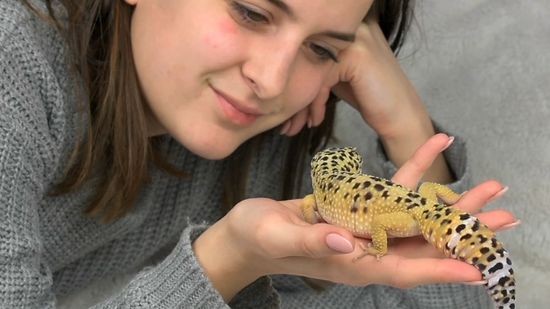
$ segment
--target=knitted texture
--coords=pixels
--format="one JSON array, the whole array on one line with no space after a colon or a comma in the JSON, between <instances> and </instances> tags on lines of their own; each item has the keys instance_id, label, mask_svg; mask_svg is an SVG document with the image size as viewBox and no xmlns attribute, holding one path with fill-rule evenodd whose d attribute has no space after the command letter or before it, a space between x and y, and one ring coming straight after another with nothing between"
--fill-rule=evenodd
<instances>
[{"instance_id":1,"label":"knitted texture","mask_svg":"<svg viewBox=\"0 0 550 309\"><path fill-rule=\"evenodd\" d=\"M0 1L0 213L0 308L54 308L58 297L85 286L95 280L127 271L141 265L160 249L176 243L171 252L158 263L142 270L120 291L95 306L99 308L220 308L228 306L206 277L193 253L192 243L206 228L220 217L221 177L226 164L224 160L210 161L197 157L167 136L161 138L161 150L172 164L189 173L189 177L181 179L170 176L156 169L152 169L152 182L143 189L133 210L126 217L105 226L81 214L95 191L90 186L76 192L54 197L47 194L61 178L71 150L75 145L80 119L77 109L79 102L74 91L79 85L67 68L64 42L46 23L29 12L16 0ZM477 309L484 298L462 287L450 290L434 287L404 291L382 287L358 288L339 286L330 290L339 292L318 294L303 285L293 291L287 288L300 283L299 279L291 277L277 278L277 291L269 277L259 279L236 296L231 305L241 308L267 308L280 306L280 301L286 307L350 307L354 302L384 309L399 298L414 308L442 308L423 304L448 304L466 297ZM289 140L273 132L265 139L250 171L250 196L280 198L281 170ZM455 147L456 157L463 157L464 148Z\"/></svg>"}]
</instances>

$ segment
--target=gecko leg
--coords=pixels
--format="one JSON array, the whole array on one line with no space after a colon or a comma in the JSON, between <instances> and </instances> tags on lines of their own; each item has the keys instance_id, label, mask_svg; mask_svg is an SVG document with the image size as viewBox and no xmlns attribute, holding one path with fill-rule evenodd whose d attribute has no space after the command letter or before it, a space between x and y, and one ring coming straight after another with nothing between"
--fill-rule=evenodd
<instances>
[{"instance_id":1,"label":"gecko leg","mask_svg":"<svg viewBox=\"0 0 550 309\"><path fill-rule=\"evenodd\" d=\"M312 224L316 223L316 217L315 212L317 208L315 198L313 194L309 194L302 199L300 207L304 220L309 223Z\"/></svg>"},{"instance_id":2,"label":"gecko leg","mask_svg":"<svg viewBox=\"0 0 550 309\"><path fill-rule=\"evenodd\" d=\"M417 222L410 214L402 212L396 212L394 213L387 213L379 215L373 219L370 234L372 242L372 246L364 247L366 246L361 245L364 252L360 255L354 258L353 261L357 261L367 255L374 255L378 260L388 252L388 235L393 236L402 237L416 235L419 233L419 228Z\"/></svg>"},{"instance_id":3,"label":"gecko leg","mask_svg":"<svg viewBox=\"0 0 550 309\"><path fill-rule=\"evenodd\" d=\"M454 204L460 199L461 195L457 193L452 190L447 186L441 184L429 182L426 182L421 184L417 192L422 196L428 199L435 201L442 200L445 204L450 205Z\"/></svg>"}]
</instances>

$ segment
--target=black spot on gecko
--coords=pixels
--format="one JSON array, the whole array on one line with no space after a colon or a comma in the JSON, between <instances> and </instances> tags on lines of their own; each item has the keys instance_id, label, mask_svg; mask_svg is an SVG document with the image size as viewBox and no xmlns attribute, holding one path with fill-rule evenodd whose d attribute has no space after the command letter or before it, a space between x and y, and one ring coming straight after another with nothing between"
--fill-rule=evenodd
<instances>
[{"instance_id":1,"label":"black spot on gecko","mask_svg":"<svg viewBox=\"0 0 550 309\"><path fill-rule=\"evenodd\" d=\"M365 197L364 197L366 201L370 200L373 196L371 192L367 192L365 195Z\"/></svg>"},{"instance_id":2,"label":"black spot on gecko","mask_svg":"<svg viewBox=\"0 0 550 309\"><path fill-rule=\"evenodd\" d=\"M424 207L426 205L427 201L427 199L426 198L422 198L421 197L420 202Z\"/></svg>"},{"instance_id":3,"label":"black spot on gecko","mask_svg":"<svg viewBox=\"0 0 550 309\"><path fill-rule=\"evenodd\" d=\"M380 191L384 190L385 187L383 185L379 184L375 184L374 187L375 190Z\"/></svg>"},{"instance_id":4,"label":"black spot on gecko","mask_svg":"<svg viewBox=\"0 0 550 309\"><path fill-rule=\"evenodd\" d=\"M467 227L463 224L461 224L457 226L455 230L458 234L459 233Z\"/></svg>"},{"instance_id":5,"label":"black spot on gecko","mask_svg":"<svg viewBox=\"0 0 550 309\"><path fill-rule=\"evenodd\" d=\"M461 221L464 221L470 218L470 215L466 213L462 214L459 216L459 217Z\"/></svg>"},{"instance_id":6,"label":"black spot on gecko","mask_svg":"<svg viewBox=\"0 0 550 309\"><path fill-rule=\"evenodd\" d=\"M363 184L363 186L365 189L371 186L371 182L369 181L365 181Z\"/></svg>"},{"instance_id":7,"label":"black spot on gecko","mask_svg":"<svg viewBox=\"0 0 550 309\"><path fill-rule=\"evenodd\" d=\"M477 237L479 238L479 242L482 244L488 240L489 239L480 234L478 234Z\"/></svg>"},{"instance_id":8,"label":"black spot on gecko","mask_svg":"<svg viewBox=\"0 0 550 309\"><path fill-rule=\"evenodd\" d=\"M449 216L452 212L453 211L449 208L446 208L444 213L445 213L446 216Z\"/></svg>"},{"instance_id":9,"label":"black spot on gecko","mask_svg":"<svg viewBox=\"0 0 550 309\"><path fill-rule=\"evenodd\" d=\"M480 250L480 253L483 254L488 254L486 253L490 252L490 248L486 247L482 247Z\"/></svg>"},{"instance_id":10,"label":"black spot on gecko","mask_svg":"<svg viewBox=\"0 0 550 309\"><path fill-rule=\"evenodd\" d=\"M501 277L498 282L500 285L504 286L507 281L511 280L510 277L506 276L502 277ZM505 297L507 294L507 290L503 290L502 292Z\"/></svg>"},{"instance_id":11,"label":"black spot on gecko","mask_svg":"<svg viewBox=\"0 0 550 309\"><path fill-rule=\"evenodd\" d=\"M381 196L383 196L381 197L386 199L390 196L388 192L388 191L384 191Z\"/></svg>"},{"instance_id":12,"label":"black spot on gecko","mask_svg":"<svg viewBox=\"0 0 550 309\"><path fill-rule=\"evenodd\" d=\"M419 204L415 203L412 204L407 207L408 210L421 206Z\"/></svg>"},{"instance_id":13,"label":"black spot on gecko","mask_svg":"<svg viewBox=\"0 0 550 309\"><path fill-rule=\"evenodd\" d=\"M471 234L467 234L463 235L460 239L460 241L462 241L470 239L472 236Z\"/></svg>"},{"instance_id":14,"label":"black spot on gecko","mask_svg":"<svg viewBox=\"0 0 550 309\"><path fill-rule=\"evenodd\" d=\"M494 261L496 258L497 257L493 254L491 254L487 257L487 261L490 262Z\"/></svg>"},{"instance_id":15,"label":"black spot on gecko","mask_svg":"<svg viewBox=\"0 0 550 309\"><path fill-rule=\"evenodd\" d=\"M361 184L359 183L355 183L353 187L353 190L357 190Z\"/></svg>"},{"instance_id":16,"label":"black spot on gecko","mask_svg":"<svg viewBox=\"0 0 550 309\"><path fill-rule=\"evenodd\" d=\"M398 204L402 201L402 197L397 197L395 201L394 202Z\"/></svg>"},{"instance_id":17,"label":"black spot on gecko","mask_svg":"<svg viewBox=\"0 0 550 309\"><path fill-rule=\"evenodd\" d=\"M494 266L489 269L488 268L488 272L492 274L493 273L497 272L498 270L503 269L503 264L500 262L498 262L498 263L494 265Z\"/></svg>"},{"instance_id":18,"label":"black spot on gecko","mask_svg":"<svg viewBox=\"0 0 550 309\"><path fill-rule=\"evenodd\" d=\"M480 227L480 223L479 220L476 220L473 225L472 227L472 231L476 232L477 231L478 231Z\"/></svg>"}]
</instances>

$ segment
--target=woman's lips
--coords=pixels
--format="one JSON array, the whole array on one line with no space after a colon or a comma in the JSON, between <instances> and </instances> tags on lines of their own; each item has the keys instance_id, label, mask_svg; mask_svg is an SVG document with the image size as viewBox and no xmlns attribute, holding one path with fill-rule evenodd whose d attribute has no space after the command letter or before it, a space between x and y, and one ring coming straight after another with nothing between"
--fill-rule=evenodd
<instances>
[{"instance_id":1,"label":"woman's lips","mask_svg":"<svg viewBox=\"0 0 550 309\"><path fill-rule=\"evenodd\" d=\"M246 108L240 106L229 98L218 91L214 89L216 95L220 106L222 110L228 119L234 123L241 126L246 126L250 125L256 121L256 119L262 114L257 112L251 113L245 110Z\"/></svg>"}]
</instances>

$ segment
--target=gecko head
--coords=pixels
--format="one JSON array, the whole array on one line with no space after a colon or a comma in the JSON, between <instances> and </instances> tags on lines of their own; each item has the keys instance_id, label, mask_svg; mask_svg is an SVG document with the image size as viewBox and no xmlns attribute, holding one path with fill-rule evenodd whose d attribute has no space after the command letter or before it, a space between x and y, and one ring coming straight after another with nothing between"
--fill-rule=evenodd
<instances>
[{"instance_id":1,"label":"gecko head","mask_svg":"<svg viewBox=\"0 0 550 309\"><path fill-rule=\"evenodd\" d=\"M339 148L331 147L333 148L328 148L317 153L313 158L311 162L311 166L312 170L323 169L327 169L330 174L333 169L343 170L349 172L360 172L362 165L362 157L357 151L355 147L347 147Z\"/></svg>"}]
</instances>

